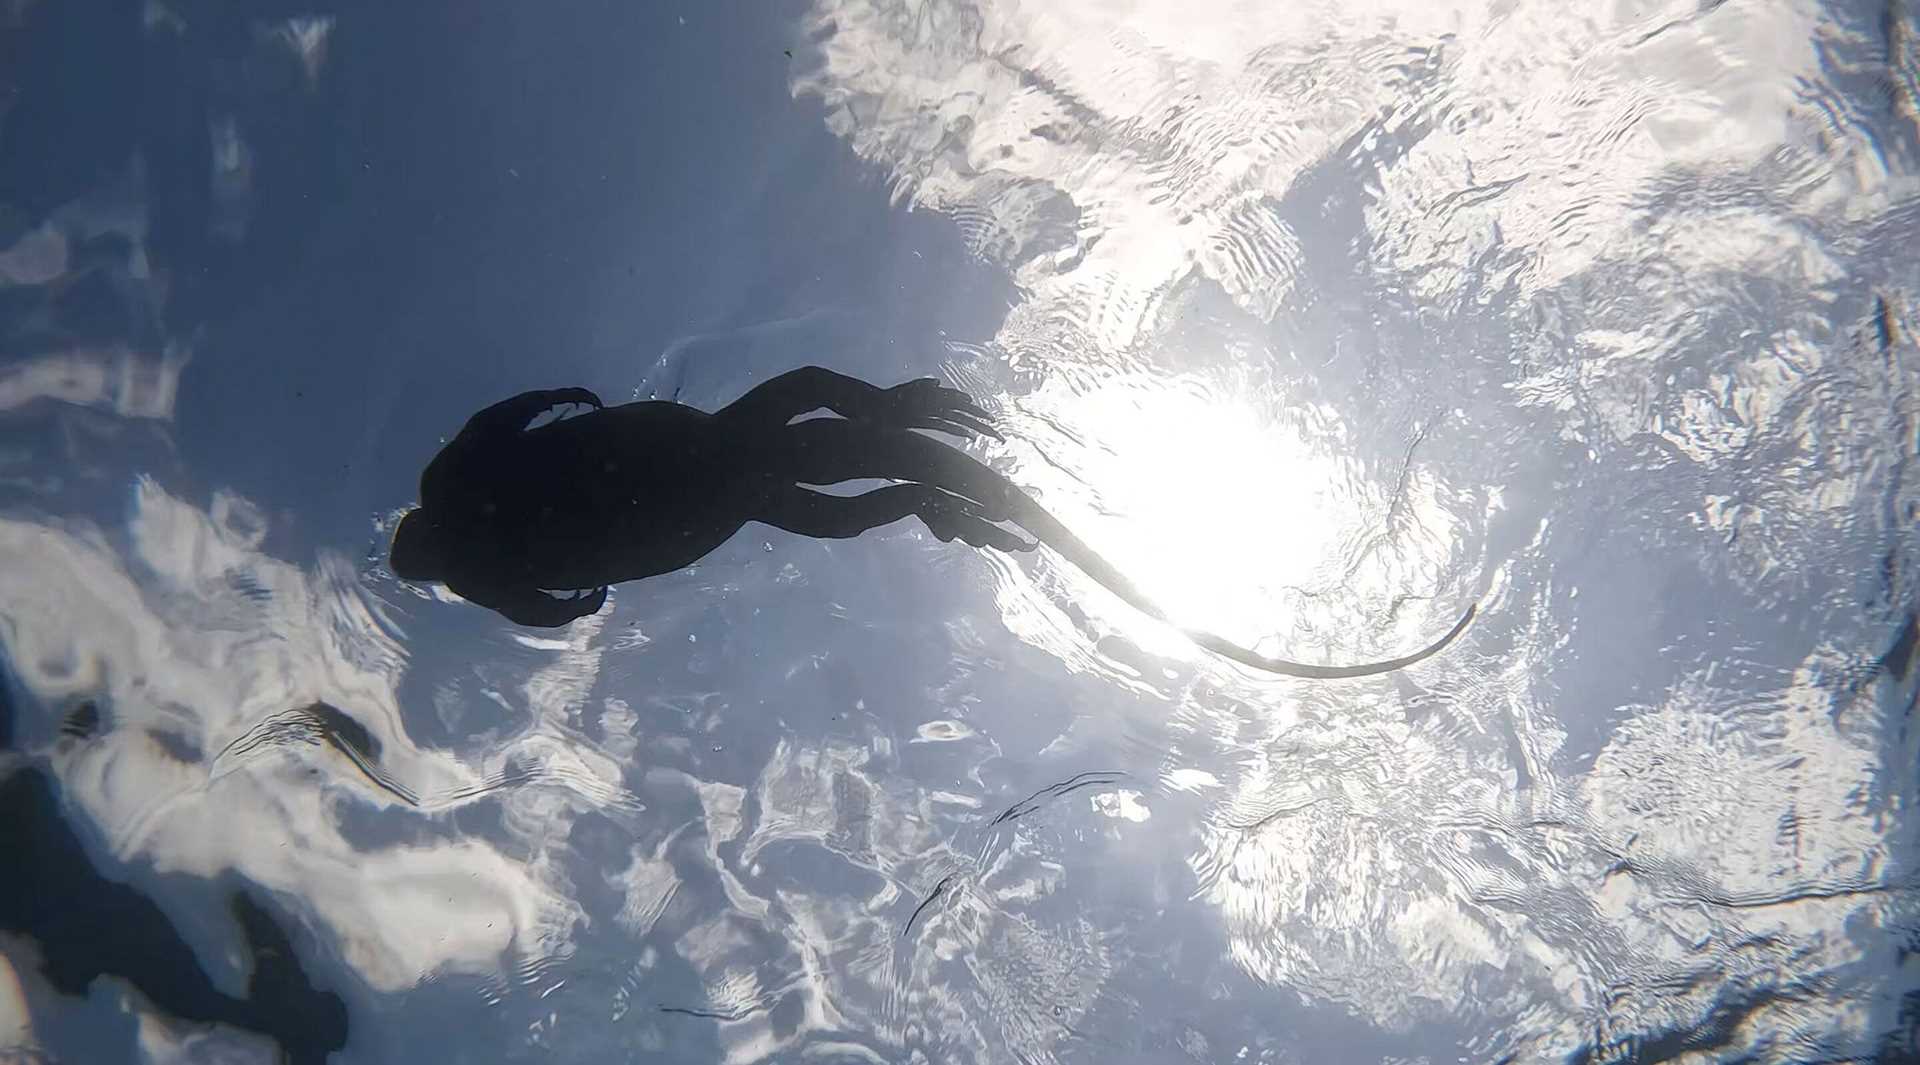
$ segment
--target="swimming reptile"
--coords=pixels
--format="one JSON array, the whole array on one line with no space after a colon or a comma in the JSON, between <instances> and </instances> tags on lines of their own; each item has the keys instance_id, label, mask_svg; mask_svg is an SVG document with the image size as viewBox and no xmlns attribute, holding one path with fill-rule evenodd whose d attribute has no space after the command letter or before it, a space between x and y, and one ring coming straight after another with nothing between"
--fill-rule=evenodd
<instances>
[{"instance_id":1,"label":"swimming reptile","mask_svg":"<svg viewBox=\"0 0 1920 1065\"><path fill-rule=\"evenodd\" d=\"M715 414L674 402L650 401L607 407L587 389L566 388L526 392L479 411L425 468L420 485L421 506L405 514L392 537L389 565L401 579L442 584L524 626L560 627L602 608L609 585L668 572L698 561L752 520L814 537L847 538L913 515L942 540L1019 552L1036 547L998 524L1009 521L1049 546L1129 604L1160 621L1167 615L1115 568L1000 473L918 430L995 436L986 413L965 394L925 378L884 389L819 367L805 367L767 381ZM1422 661L1451 643L1475 616L1471 606L1447 634L1418 652L1385 661L1343 666L1310 665L1262 655L1209 632L1182 628L1183 633L1206 650L1255 669L1304 678L1345 678L1388 672ZM895 482L855 496L832 495L810 488L866 478ZM572 404L592 410L531 427L541 415ZM803 417L825 408L838 417Z\"/></svg>"}]
</instances>

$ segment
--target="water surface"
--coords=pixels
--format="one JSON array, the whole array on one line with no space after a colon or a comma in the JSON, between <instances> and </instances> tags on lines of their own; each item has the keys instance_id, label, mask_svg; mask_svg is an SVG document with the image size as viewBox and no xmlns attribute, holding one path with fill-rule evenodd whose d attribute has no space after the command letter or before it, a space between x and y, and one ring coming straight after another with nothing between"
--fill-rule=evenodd
<instances>
[{"instance_id":1,"label":"water surface","mask_svg":"<svg viewBox=\"0 0 1920 1065\"><path fill-rule=\"evenodd\" d=\"M64 1061L227 1061L329 1051L284 1014L345 1003L346 1043L330 1059L934 1062L1899 1061L1915 1055L1915 727L1920 20L1902 3L1018 4L1005 0L719 4L214 5L28 0L0 18L0 640L6 672L8 771L40 779L42 841L70 838L154 942L183 943L210 981L200 1017L126 970L62 989L55 938L0 933L0 1057ZM716 408L773 374L813 362L884 384L934 374L982 398L1007 440L973 445L1188 623L1300 661L1340 663L1406 652L1479 601L1478 620L1447 653L1390 677L1330 683L1271 679L1206 656L1059 561L942 544L912 522L841 542L751 527L690 569L615 589L607 609L564 630L528 630L387 572L384 542L427 460L472 411L524 389L569 386Z\"/></svg>"}]
</instances>

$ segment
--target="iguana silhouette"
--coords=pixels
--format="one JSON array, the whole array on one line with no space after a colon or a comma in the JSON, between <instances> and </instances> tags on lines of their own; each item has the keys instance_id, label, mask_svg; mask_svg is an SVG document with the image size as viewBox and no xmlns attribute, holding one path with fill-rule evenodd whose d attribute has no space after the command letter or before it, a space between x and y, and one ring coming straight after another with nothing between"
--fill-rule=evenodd
<instances>
[{"instance_id":1,"label":"iguana silhouette","mask_svg":"<svg viewBox=\"0 0 1920 1065\"><path fill-rule=\"evenodd\" d=\"M602 608L608 585L669 572L699 560L753 520L815 538L848 538L913 515L940 539L1016 552L1037 546L998 524L1011 521L1136 608L1165 622L1163 611L1104 559L1002 475L958 450L916 430L995 436L987 413L965 394L926 378L884 388L818 367L804 367L767 381L715 414L674 402L648 401L608 407L586 388L526 392L479 411L427 466L420 483L421 506L405 515L394 532L389 566L402 579L438 583L523 625L558 628ZM1200 647L1255 669L1305 678L1344 678L1388 672L1428 658L1454 640L1475 615L1471 606L1445 637L1414 653L1386 661L1344 666L1309 665L1265 656L1206 631L1182 629ZM812 487L872 478L896 482L852 497L828 494ZM529 427L542 414L572 404L591 411ZM838 417L802 417L825 408Z\"/></svg>"}]
</instances>

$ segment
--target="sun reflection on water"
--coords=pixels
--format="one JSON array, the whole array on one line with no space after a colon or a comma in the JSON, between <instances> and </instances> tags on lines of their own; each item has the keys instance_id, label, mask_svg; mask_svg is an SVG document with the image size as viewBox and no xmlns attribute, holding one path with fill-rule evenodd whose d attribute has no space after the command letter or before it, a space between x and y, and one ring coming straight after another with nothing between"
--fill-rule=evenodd
<instances>
[{"instance_id":1,"label":"sun reflection on water","mask_svg":"<svg viewBox=\"0 0 1920 1065\"><path fill-rule=\"evenodd\" d=\"M1434 596L1438 569L1455 534L1429 480L1410 467L1377 469L1352 454L1345 424L1336 412L1310 405L1283 405L1193 374L1170 380L1139 374L1112 378L1083 391L1052 383L1019 400L1015 479L1153 598L1178 625L1211 630L1269 653L1296 652L1346 661L1395 643L1418 644L1432 620L1427 610L1392 612L1397 599ZM1133 625L1116 619L1133 636L1158 648L1179 636L1143 619ZM1392 624L1392 635L1368 636L1355 628L1377 630Z\"/></svg>"}]
</instances>

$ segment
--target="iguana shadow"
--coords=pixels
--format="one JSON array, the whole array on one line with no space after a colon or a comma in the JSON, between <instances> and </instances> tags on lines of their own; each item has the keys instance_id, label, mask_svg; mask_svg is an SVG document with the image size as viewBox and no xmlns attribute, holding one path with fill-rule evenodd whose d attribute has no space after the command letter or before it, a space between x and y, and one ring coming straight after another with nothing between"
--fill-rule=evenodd
<instances>
[{"instance_id":1,"label":"iguana shadow","mask_svg":"<svg viewBox=\"0 0 1920 1065\"><path fill-rule=\"evenodd\" d=\"M1130 604L1160 621L1167 617L1124 576L998 472L918 430L996 436L985 412L965 394L924 378L886 389L814 366L775 377L714 414L673 402L650 401L607 407L589 390L574 388L533 391L502 401L476 414L427 466L420 483L421 506L401 519L388 556L394 574L410 581L436 582L525 626L560 627L602 608L608 586L676 570L696 562L752 521L813 537L848 538L913 515L940 539L1017 552L1038 546L1002 526L1009 522L1055 550ZM1387 673L1441 651L1475 614L1471 606L1447 635L1419 652L1391 660L1348 666L1309 665L1267 657L1207 632L1182 629L1201 647L1252 668L1311 679ZM874 479L893 482L857 495L830 495L815 486ZM591 410L533 426L545 413L572 404ZM838 417L804 417L824 408Z\"/></svg>"}]
</instances>

